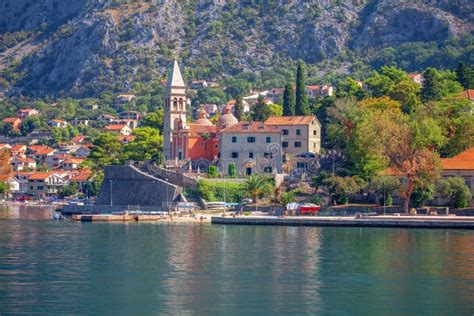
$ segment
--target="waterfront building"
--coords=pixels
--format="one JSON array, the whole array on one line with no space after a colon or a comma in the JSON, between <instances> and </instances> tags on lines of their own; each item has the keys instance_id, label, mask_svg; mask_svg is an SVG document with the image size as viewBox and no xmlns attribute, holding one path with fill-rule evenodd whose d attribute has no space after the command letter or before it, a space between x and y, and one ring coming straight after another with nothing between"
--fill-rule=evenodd
<instances>
[{"instance_id":1,"label":"waterfront building","mask_svg":"<svg viewBox=\"0 0 474 316\"><path fill-rule=\"evenodd\" d=\"M284 154L290 156L295 156L302 153L319 153L321 146L321 125L317 117L313 115L307 116L270 116L265 122L266 125L275 127L282 134L281 139L281 146Z\"/></svg>"},{"instance_id":2,"label":"waterfront building","mask_svg":"<svg viewBox=\"0 0 474 316\"><path fill-rule=\"evenodd\" d=\"M268 125L262 122L241 122L233 125L222 130L220 135L221 143L221 149L220 156L223 163L222 169L226 169L229 163L235 163L237 171L240 175L245 175L281 172L282 158L282 154L280 149L281 139L281 133L276 126Z\"/></svg>"}]
</instances>

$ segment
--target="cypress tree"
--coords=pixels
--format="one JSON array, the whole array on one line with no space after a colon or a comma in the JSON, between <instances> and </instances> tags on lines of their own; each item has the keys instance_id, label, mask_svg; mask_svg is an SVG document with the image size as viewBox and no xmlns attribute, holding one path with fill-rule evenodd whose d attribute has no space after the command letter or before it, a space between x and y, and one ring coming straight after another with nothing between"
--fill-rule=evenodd
<instances>
[{"instance_id":1,"label":"cypress tree","mask_svg":"<svg viewBox=\"0 0 474 316\"><path fill-rule=\"evenodd\" d=\"M287 84L284 91L283 98L283 115L286 116L294 116L295 114L295 94L294 89L292 84Z\"/></svg>"},{"instance_id":2,"label":"cypress tree","mask_svg":"<svg viewBox=\"0 0 474 316\"><path fill-rule=\"evenodd\" d=\"M234 114L238 121L242 121L243 113L243 106L242 102L243 100L242 96L238 96L236 99L236 103L234 109Z\"/></svg>"},{"instance_id":3,"label":"cypress tree","mask_svg":"<svg viewBox=\"0 0 474 316\"><path fill-rule=\"evenodd\" d=\"M298 62L297 70L296 87L296 96L295 109L296 115L305 115L309 114L308 102L305 88L304 67L302 61Z\"/></svg>"},{"instance_id":4,"label":"cypress tree","mask_svg":"<svg viewBox=\"0 0 474 316\"><path fill-rule=\"evenodd\" d=\"M474 69L465 65L465 64L461 62L456 70L457 80L460 82L464 89L469 89L473 87L474 85Z\"/></svg>"},{"instance_id":5,"label":"cypress tree","mask_svg":"<svg viewBox=\"0 0 474 316\"><path fill-rule=\"evenodd\" d=\"M423 80L423 86L421 90L421 98L423 102L433 101L440 100L442 96L441 85L440 80L440 76L436 69L432 68L427 68L423 73L424 82Z\"/></svg>"}]
</instances>

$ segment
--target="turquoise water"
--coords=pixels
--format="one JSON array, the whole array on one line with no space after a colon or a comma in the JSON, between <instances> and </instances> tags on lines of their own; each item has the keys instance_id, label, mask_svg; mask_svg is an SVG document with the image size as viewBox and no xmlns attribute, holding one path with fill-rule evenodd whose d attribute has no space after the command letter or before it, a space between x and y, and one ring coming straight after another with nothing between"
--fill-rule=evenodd
<instances>
[{"instance_id":1,"label":"turquoise water","mask_svg":"<svg viewBox=\"0 0 474 316\"><path fill-rule=\"evenodd\" d=\"M57 222L49 220L51 212L46 210L22 211L0 210L0 314L86 314L109 315L192 314L347 314L370 315L388 314L395 315L407 314L472 315L474 311L474 233L469 231L356 228L217 226L194 224L128 224Z\"/></svg>"}]
</instances>

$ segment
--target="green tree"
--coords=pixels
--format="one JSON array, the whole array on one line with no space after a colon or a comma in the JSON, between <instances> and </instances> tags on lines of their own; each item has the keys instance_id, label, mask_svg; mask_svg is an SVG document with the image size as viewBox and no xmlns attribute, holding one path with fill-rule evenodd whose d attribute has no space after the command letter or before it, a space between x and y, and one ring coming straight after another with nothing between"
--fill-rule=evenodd
<instances>
[{"instance_id":1,"label":"green tree","mask_svg":"<svg viewBox=\"0 0 474 316\"><path fill-rule=\"evenodd\" d=\"M164 110L162 109L158 109L158 110L147 115L143 121L143 125L146 127L150 127L161 131L163 130L164 118Z\"/></svg>"},{"instance_id":2,"label":"green tree","mask_svg":"<svg viewBox=\"0 0 474 316\"><path fill-rule=\"evenodd\" d=\"M265 99L261 96L260 96L255 104L252 116L252 119L256 121L265 121L268 117L272 115L271 109L270 108L265 101Z\"/></svg>"},{"instance_id":3,"label":"green tree","mask_svg":"<svg viewBox=\"0 0 474 316\"><path fill-rule=\"evenodd\" d=\"M359 190L359 186L354 178L350 177L331 176L323 181L323 185L331 195L333 204L347 204L349 201L349 195L355 193Z\"/></svg>"},{"instance_id":4,"label":"green tree","mask_svg":"<svg viewBox=\"0 0 474 316\"><path fill-rule=\"evenodd\" d=\"M292 84L287 84L285 87L283 97L283 115L286 116L294 116L296 112L295 105L295 92Z\"/></svg>"},{"instance_id":5,"label":"green tree","mask_svg":"<svg viewBox=\"0 0 474 316\"><path fill-rule=\"evenodd\" d=\"M423 73L424 83L423 81L423 86L421 90L421 98L423 102L434 101L440 100L442 96L442 92L441 79L440 75L436 69L432 68L427 68Z\"/></svg>"},{"instance_id":6,"label":"green tree","mask_svg":"<svg viewBox=\"0 0 474 316\"><path fill-rule=\"evenodd\" d=\"M79 193L78 188L78 184L75 182L70 182L68 185L62 186L59 190L58 194L60 198L63 198L73 196Z\"/></svg>"},{"instance_id":7,"label":"green tree","mask_svg":"<svg viewBox=\"0 0 474 316\"><path fill-rule=\"evenodd\" d=\"M259 175L253 175L249 176L243 184L242 182L241 188L243 195L247 197L251 197L254 203L257 203L258 199L263 196L267 196L273 194L274 188L273 179Z\"/></svg>"},{"instance_id":8,"label":"green tree","mask_svg":"<svg viewBox=\"0 0 474 316\"><path fill-rule=\"evenodd\" d=\"M293 192L284 192L280 194L279 199L280 203L285 207L286 207L286 205L295 201L295 197Z\"/></svg>"},{"instance_id":9,"label":"green tree","mask_svg":"<svg viewBox=\"0 0 474 316\"><path fill-rule=\"evenodd\" d=\"M10 191L10 187L8 183L6 182L0 182L0 194L4 196L8 194Z\"/></svg>"},{"instance_id":10,"label":"green tree","mask_svg":"<svg viewBox=\"0 0 474 316\"><path fill-rule=\"evenodd\" d=\"M414 207L420 207L424 206L425 201L432 200L434 196L434 194L435 188L433 183L428 183L424 185L416 185L414 189L411 198Z\"/></svg>"},{"instance_id":11,"label":"green tree","mask_svg":"<svg viewBox=\"0 0 474 316\"><path fill-rule=\"evenodd\" d=\"M101 168L107 165L112 165L121 163L122 158L122 147L120 142L116 135L109 133L102 133L93 140L93 146L91 150L90 154L87 159L93 162L96 167Z\"/></svg>"},{"instance_id":12,"label":"green tree","mask_svg":"<svg viewBox=\"0 0 474 316\"><path fill-rule=\"evenodd\" d=\"M242 105L243 100L242 96L237 96L236 101L236 103L234 109L234 114L238 121L242 121L243 117L243 103Z\"/></svg>"},{"instance_id":13,"label":"green tree","mask_svg":"<svg viewBox=\"0 0 474 316\"><path fill-rule=\"evenodd\" d=\"M136 128L133 132L134 139L123 147L124 158L130 160L141 161L150 160L156 162L161 163L162 159L163 142L163 138L158 129L149 127L144 127L140 128Z\"/></svg>"},{"instance_id":14,"label":"green tree","mask_svg":"<svg viewBox=\"0 0 474 316\"><path fill-rule=\"evenodd\" d=\"M393 195L400 187L400 182L397 178L392 176L383 175L381 176L377 176L372 179L368 188L373 191L378 199L379 203L382 205L392 205L393 201Z\"/></svg>"},{"instance_id":15,"label":"green tree","mask_svg":"<svg viewBox=\"0 0 474 316\"><path fill-rule=\"evenodd\" d=\"M237 171L235 163L230 163L228 166L228 175L231 177L236 177L237 175Z\"/></svg>"},{"instance_id":16,"label":"green tree","mask_svg":"<svg viewBox=\"0 0 474 316\"><path fill-rule=\"evenodd\" d=\"M465 183L464 179L461 177L449 177L438 182L437 191L441 196L449 201L449 205L454 208L464 208L468 206L470 201L472 197L469 187Z\"/></svg>"},{"instance_id":17,"label":"green tree","mask_svg":"<svg viewBox=\"0 0 474 316\"><path fill-rule=\"evenodd\" d=\"M208 177L211 178L217 178L219 176L219 172L217 166L213 165L211 165L210 167L209 165L208 172Z\"/></svg>"},{"instance_id":18,"label":"green tree","mask_svg":"<svg viewBox=\"0 0 474 316\"><path fill-rule=\"evenodd\" d=\"M464 89L470 89L474 88L474 68L467 66L464 63L460 62L456 70L457 80L460 82Z\"/></svg>"},{"instance_id":19,"label":"green tree","mask_svg":"<svg viewBox=\"0 0 474 316\"><path fill-rule=\"evenodd\" d=\"M296 80L296 88L295 97L296 95L295 104L295 111L296 115L306 115L310 113L309 109L307 97L306 92L305 82L304 67L303 63L298 61Z\"/></svg>"}]
</instances>

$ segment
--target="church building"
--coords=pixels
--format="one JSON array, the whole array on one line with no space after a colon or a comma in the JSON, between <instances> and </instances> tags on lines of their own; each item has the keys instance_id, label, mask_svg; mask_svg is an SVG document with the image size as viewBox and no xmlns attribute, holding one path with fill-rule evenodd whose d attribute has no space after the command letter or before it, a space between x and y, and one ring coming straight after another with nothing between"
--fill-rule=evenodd
<instances>
[{"instance_id":1,"label":"church building","mask_svg":"<svg viewBox=\"0 0 474 316\"><path fill-rule=\"evenodd\" d=\"M164 154L165 160L190 160L195 161L201 159L212 161L219 158L220 146L220 132L224 129L235 125L239 122L232 113L232 109L228 106L224 109L224 113L215 125L208 119L208 114L204 109L200 109L199 114L199 118L195 121L188 124L186 120L188 100L186 94L186 86L183 80L179 66L177 61L175 60L168 77L165 94L164 128L163 132L164 138Z\"/></svg>"}]
</instances>

